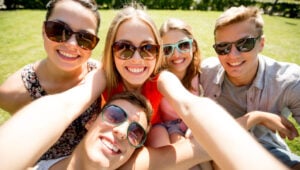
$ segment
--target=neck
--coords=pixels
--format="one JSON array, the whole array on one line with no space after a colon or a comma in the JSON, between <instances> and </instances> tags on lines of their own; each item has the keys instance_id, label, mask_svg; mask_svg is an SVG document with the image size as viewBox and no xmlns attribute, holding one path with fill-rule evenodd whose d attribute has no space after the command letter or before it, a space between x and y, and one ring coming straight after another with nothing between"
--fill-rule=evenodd
<instances>
[{"instance_id":1,"label":"neck","mask_svg":"<svg viewBox=\"0 0 300 170\"><path fill-rule=\"evenodd\" d=\"M127 82L123 81L124 85L124 91L139 92L141 92L142 86L143 85L132 85Z\"/></svg>"},{"instance_id":2,"label":"neck","mask_svg":"<svg viewBox=\"0 0 300 170\"><path fill-rule=\"evenodd\" d=\"M49 59L46 59L36 64L35 69L37 75L39 79L39 81L41 85L47 92L49 94L61 92L73 87L83 80L85 76L88 72L87 68L87 64L84 64L80 67L74 70L66 71L67 70L62 70L53 65Z\"/></svg>"},{"instance_id":3,"label":"neck","mask_svg":"<svg viewBox=\"0 0 300 170\"><path fill-rule=\"evenodd\" d=\"M182 71L169 70L171 71L169 72L171 72L177 76L178 78L178 79L182 80L186 74L186 70Z\"/></svg>"}]
</instances>

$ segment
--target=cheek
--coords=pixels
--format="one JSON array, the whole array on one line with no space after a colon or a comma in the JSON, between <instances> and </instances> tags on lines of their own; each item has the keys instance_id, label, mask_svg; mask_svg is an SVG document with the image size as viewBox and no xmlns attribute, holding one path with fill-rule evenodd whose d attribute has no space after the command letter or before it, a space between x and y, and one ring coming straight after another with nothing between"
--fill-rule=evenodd
<instances>
[{"instance_id":1,"label":"cheek","mask_svg":"<svg viewBox=\"0 0 300 170\"><path fill-rule=\"evenodd\" d=\"M121 73L121 69L123 64L123 62L117 59L118 60L114 59L114 64L118 72Z\"/></svg>"},{"instance_id":2,"label":"cheek","mask_svg":"<svg viewBox=\"0 0 300 170\"><path fill-rule=\"evenodd\" d=\"M86 50L80 49L81 56L83 56L83 57L88 59L89 58L91 57L92 51L90 50Z\"/></svg>"},{"instance_id":3,"label":"cheek","mask_svg":"<svg viewBox=\"0 0 300 170\"><path fill-rule=\"evenodd\" d=\"M154 69L156 65L156 60L150 60L152 61L147 61L145 62L147 66L148 66L151 73L153 73Z\"/></svg>"}]
</instances>

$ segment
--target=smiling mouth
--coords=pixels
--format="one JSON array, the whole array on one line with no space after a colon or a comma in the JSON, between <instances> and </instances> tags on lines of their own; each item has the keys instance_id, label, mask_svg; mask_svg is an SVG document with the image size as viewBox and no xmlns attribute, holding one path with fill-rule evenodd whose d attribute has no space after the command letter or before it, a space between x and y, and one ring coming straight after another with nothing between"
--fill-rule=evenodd
<instances>
[{"instance_id":1,"label":"smiling mouth","mask_svg":"<svg viewBox=\"0 0 300 170\"><path fill-rule=\"evenodd\" d=\"M140 68L132 68L126 67L127 70L132 73L137 74L144 72L146 69L146 67Z\"/></svg>"},{"instance_id":2,"label":"smiling mouth","mask_svg":"<svg viewBox=\"0 0 300 170\"><path fill-rule=\"evenodd\" d=\"M103 144L110 150L113 152L118 154L122 152L121 151L118 147L107 140L106 140L102 138L100 139Z\"/></svg>"},{"instance_id":3,"label":"smiling mouth","mask_svg":"<svg viewBox=\"0 0 300 170\"><path fill-rule=\"evenodd\" d=\"M236 67L241 65L245 62L232 62L227 64L230 66L235 67Z\"/></svg>"},{"instance_id":4,"label":"smiling mouth","mask_svg":"<svg viewBox=\"0 0 300 170\"><path fill-rule=\"evenodd\" d=\"M180 64L184 62L186 60L183 58L180 59L172 60L172 63L176 64Z\"/></svg>"},{"instance_id":5,"label":"smiling mouth","mask_svg":"<svg viewBox=\"0 0 300 170\"><path fill-rule=\"evenodd\" d=\"M75 54L73 54L67 53L63 51L59 51L57 52L65 58L73 59L74 58L78 58L79 56Z\"/></svg>"}]
</instances>

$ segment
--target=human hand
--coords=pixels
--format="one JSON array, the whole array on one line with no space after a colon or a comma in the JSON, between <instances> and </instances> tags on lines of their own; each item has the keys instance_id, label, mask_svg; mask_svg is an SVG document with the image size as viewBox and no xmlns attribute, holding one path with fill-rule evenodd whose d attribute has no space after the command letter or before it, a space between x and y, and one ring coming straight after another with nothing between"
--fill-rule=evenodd
<instances>
[{"instance_id":1,"label":"human hand","mask_svg":"<svg viewBox=\"0 0 300 170\"><path fill-rule=\"evenodd\" d=\"M237 119L237 120L242 126L248 130L249 129L257 124L262 125L273 131L275 134L276 130L282 138L286 138L286 136L289 140L293 140L294 138L299 136L299 134L296 128L295 127L286 117L271 113L259 111L252 111L254 112L250 112L243 116Z\"/></svg>"}]
</instances>

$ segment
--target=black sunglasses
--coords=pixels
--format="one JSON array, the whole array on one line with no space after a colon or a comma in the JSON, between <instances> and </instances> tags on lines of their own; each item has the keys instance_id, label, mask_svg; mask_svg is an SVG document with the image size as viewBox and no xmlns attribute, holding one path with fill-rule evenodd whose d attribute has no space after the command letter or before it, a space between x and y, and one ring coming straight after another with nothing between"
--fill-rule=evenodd
<instances>
[{"instance_id":1,"label":"black sunglasses","mask_svg":"<svg viewBox=\"0 0 300 170\"><path fill-rule=\"evenodd\" d=\"M174 52L175 47L179 52L183 53L184 52L190 52L190 51L192 48L193 39L188 39L186 40L182 40L176 43L172 44L164 44L163 47L163 51L165 56L168 57L172 56L172 55Z\"/></svg>"},{"instance_id":2,"label":"black sunglasses","mask_svg":"<svg viewBox=\"0 0 300 170\"><path fill-rule=\"evenodd\" d=\"M78 32L74 32L66 23L59 21L44 21L44 25L46 34L49 39L56 42L64 42L68 41L73 34L75 34L76 40L79 46L83 49L87 50L91 50L95 48L99 40L99 38L95 35L83 30L82 30Z\"/></svg>"},{"instance_id":3,"label":"black sunglasses","mask_svg":"<svg viewBox=\"0 0 300 170\"><path fill-rule=\"evenodd\" d=\"M259 36L255 38L251 37L245 37L238 40L234 42L223 42L214 44L213 47L218 55L225 55L230 53L232 46L232 44L234 44L236 48L239 52L248 52L252 50L255 46L256 41L262 36Z\"/></svg>"},{"instance_id":4,"label":"black sunglasses","mask_svg":"<svg viewBox=\"0 0 300 170\"><path fill-rule=\"evenodd\" d=\"M120 107L116 105L108 105L104 107L101 113L102 115L102 119L106 122L113 125L117 126L121 124L127 120L128 118L128 116L126 112ZM145 143L147 135L145 130L139 123L135 122L131 122L128 127L127 132L127 139L130 145L131 145L136 148L143 146L144 142Z\"/></svg>"},{"instance_id":5,"label":"black sunglasses","mask_svg":"<svg viewBox=\"0 0 300 170\"><path fill-rule=\"evenodd\" d=\"M112 46L112 50L113 56L115 56L123 60L127 60L132 58L136 50L138 51L142 59L148 60L152 60L155 59L158 54L160 46L158 45L151 44L147 44L137 47L128 42L122 41L117 41L119 42L114 42Z\"/></svg>"}]
</instances>

